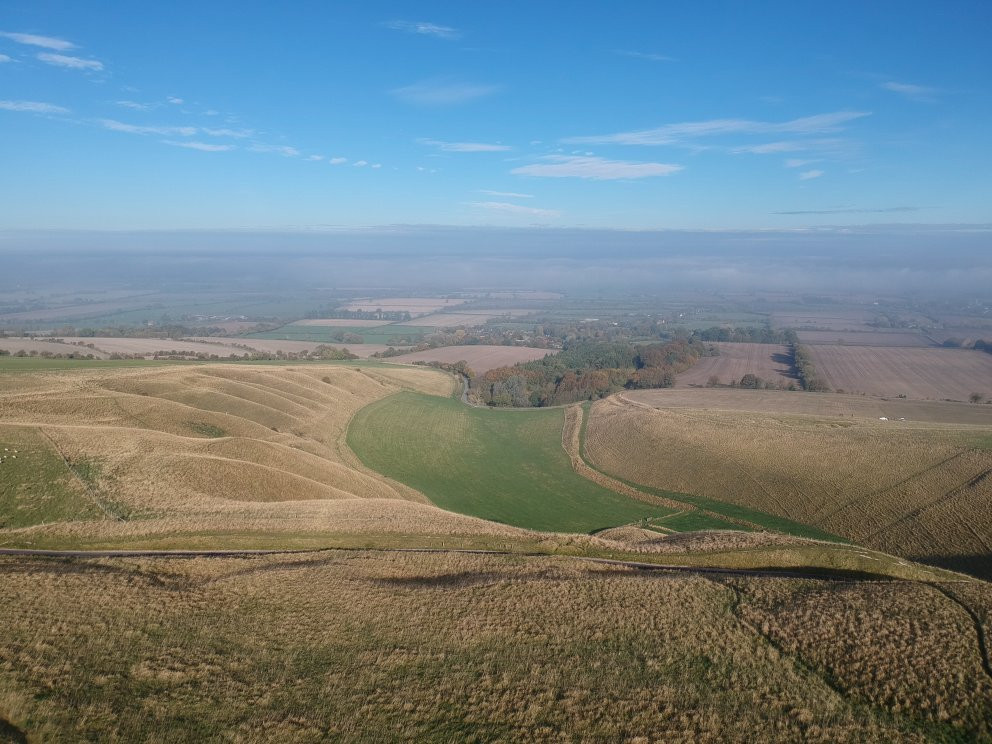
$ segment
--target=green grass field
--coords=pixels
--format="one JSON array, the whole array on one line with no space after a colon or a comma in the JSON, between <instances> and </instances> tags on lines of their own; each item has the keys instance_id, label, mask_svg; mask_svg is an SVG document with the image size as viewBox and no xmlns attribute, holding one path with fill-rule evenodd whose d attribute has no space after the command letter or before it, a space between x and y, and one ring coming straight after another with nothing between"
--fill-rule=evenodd
<instances>
[{"instance_id":1,"label":"green grass field","mask_svg":"<svg viewBox=\"0 0 992 744\"><path fill-rule=\"evenodd\" d=\"M561 445L562 410L506 411L470 408L456 400L411 393L399 393L367 406L356 415L348 431L348 443L366 466L417 489L442 508L516 526L540 530L583 533L669 514L671 510L630 499L594 484L575 473Z\"/></svg>"},{"instance_id":2,"label":"green grass field","mask_svg":"<svg viewBox=\"0 0 992 744\"><path fill-rule=\"evenodd\" d=\"M104 518L104 514L86 495L85 487L74 478L73 474L62 459L38 433L23 427L0 428L0 528L17 528L53 522Z\"/></svg>"},{"instance_id":3,"label":"green grass field","mask_svg":"<svg viewBox=\"0 0 992 744\"><path fill-rule=\"evenodd\" d=\"M29 372L49 370L62 370L125 367L153 366L179 362L174 362L155 360L99 360L77 359L58 359L38 357L24 357L0 356L0 372Z\"/></svg>"},{"instance_id":4,"label":"green grass field","mask_svg":"<svg viewBox=\"0 0 992 744\"><path fill-rule=\"evenodd\" d=\"M245 338L304 341L323 343L343 343L334 337L344 333L351 334L362 337L364 343L370 344L403 345L416 344L437 330L434 326L412 326L390 325L370 327L337 327L296 325L290 324L274 330L250 334Z\"/></svg>"}]
</instances>

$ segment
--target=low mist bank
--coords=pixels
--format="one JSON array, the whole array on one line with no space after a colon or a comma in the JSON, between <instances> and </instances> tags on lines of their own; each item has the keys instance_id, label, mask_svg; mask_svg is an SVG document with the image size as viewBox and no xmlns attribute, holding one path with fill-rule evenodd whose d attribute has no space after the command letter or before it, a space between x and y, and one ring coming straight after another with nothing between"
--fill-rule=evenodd
<instances>
[{"instance_id":1,"label":"low mist bank","mask_svg":"<svg viewBox=\"0 0 992 744\"><path fill-rule=\"evenodd\" d=\"M51 286L286 286L389 287L426 289L507 287L610 291L658 289L907 292L937 295L979 293L992 284L992 225L896 225L792 230L728 231L637 231L399 226L370 228L251 231L47 232L0 232L0 291L35 290Z\"/></svg>"}]
</instances>

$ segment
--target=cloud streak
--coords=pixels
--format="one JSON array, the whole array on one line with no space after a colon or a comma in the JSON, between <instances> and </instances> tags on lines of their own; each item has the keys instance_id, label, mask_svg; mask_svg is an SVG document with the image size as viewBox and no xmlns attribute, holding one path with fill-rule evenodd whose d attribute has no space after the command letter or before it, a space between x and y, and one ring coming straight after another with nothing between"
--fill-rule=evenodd
<instances>
[{"instance_id":1,"label":"cloud streak","mask_svg":"<svg viewBox=\"0 0 992 744\"><path fill-rule=\"evenodd\" d=\"M824 171L817 169L813 169L811 170L805 171L799 174L799 179L804 181L818 178L824 176Z\"/></svg>"},{"instance_id":2,"label":"cloud streak","mask_svg":"<svg viewBox=\"0 0 992 744\"><path fill-rule=\"evenodd\" d=\"M427 22L417 22L401 20L397 20L384 24L389 28L395 30L418 35L424 35L447 40L454 40L460 38L461 34L458 30L451 27L441 25Z\"/></svg>"},{"instance_id":3,"label":"cloud streak","mask_svg":"<svg viewBox=\"0 0 992 744\"><path fill-rule=\"evenodd\" d=\"M219 152L230 151L236 149L234 145L206 143L195 141L182 141L164 140L163 142L169 145L207 152Z\"/></svg>"},{"instance_id":4,"label":"cloud streak","mask_svg":"<svg viewBox=\"0 0 992 744\"><path fill-rule=\"evenodd\" d=\"M508 192L488 190L478 190L478 193L486 194L492 196L507 198L511 198L526 199L533 198L533 195L514 192Z\"/></svg>"},{"instance_id":5,"label":"cloud streak","mask_svg":"<svg viewBox=\"0 0 992 744\"><path fill-rule=\"evenodd\" d=\"M21 44L30 45L60 51L70 50L76 48L76 45L68 41L62 39L32 34L8 32L0 32L0 37L4 37Z\"/></svg>"},{"instance_id":6,"label":"cloud streak","mask_svg":"<svg viewBox=\"0 0 992 744\"><path fill-rule=\"evenodd\" d=\"M513 148L507 145L497 144L466 142L448 142L429 139L419 139L419 143L436 147L440 150L448 152L462 152L466 153L477 152L502 152L511 150Z\"/></svg>"},{"instance_id":7,"label":"cloud streak","mask_svg":"<svg viewBox=\"0 0 992 744\"><path fill-rule=\"evenodd\" d=\"M422 106L450 106L468 102L491 95L499 90L498 86L492 85L449 81L433 79L420 81L411 85L391 90L390 94L402 102Z\"/></svg>"},{"instance_id":8,"label":"cloud streak","mask_svg":"<svg viewBox=\"0 0 992 744\"><path fill-rule=\"evenodd\" d=\"M64 107L44 102L26 101L0 100L0 110L37 113L54 114L68 114L70 110Z\"/></svg>"},{"instance_id":9,"label":"cloud streak","mask_svg":"<svg viewBox=\"0 0 992 744\"><path fill-rule=\"evenodd\" d=\"M101 126L108 130L133 134L146 135L173 136L193 136L198 132L197 128L189 126L150 126L134 125L110 119L101 119L99 122Z\"/></svg>"},{"instance_id":10,"label":"cloud streak","mask_svg":"<svg viewBox=\"0 0 992 744\"><path fill-rule=\"evenodd\" d=\"M678 61L674 58L669 56L653 53L649 53L627 50L614 50L617 55L623 56L655 62L671 62Z\"/></svg>"},{"instance_id":11,"label":"cloud streak","mask_svg":"<svg viewBox=\"0 0 992 744\"><path fill-rule=\"evenodd\" d=\"M782 122L770 122L742 119L719 119L671 124L652 129L591 136L570 137L562 141L569 143L641 145L665 145L676 144L687 139L734 134L814 134L838 131L846 123L870 115L870 112L852 111L840 111L798 118Z\"/></svg>"},{"instance_id":12,"label":"cloud streak","mask_svg":"<svg viewBox=\"0 0 992 744\"><path fill-rule=\"evenodd\" d=\"M104 66L101 62L91 59L87 59L59 54L51 53L38 53L37 58L44 63L69 69L76 69L98 71L103 70Z\"/></svg>"},{"instance_id":13,"label":"cloud streak","mask_svg":"<svg viewBox=\"0 0 992 744\"><path fill-rule=\"evenodd\" d=\"M555 178L578 178L592 180L623 180L669 175L684 169L681 165L659 163L610 160L599 157L550 155L541 158L542 162L519 167L512 170L511 174L518 175Z\"/></svg>"},{"instance_id":14,"label":"cloud streak","mask_svg":"<svg viewBox=\"0 0 992 744\"><path fill-rule=\"evenodd\" d=\"M932 103L936 101L937 90L933 88L918 85L891 81L883 83L880 87L888 91L896 93L910 100L919 102Z\"/></svg>"}]
</instances>

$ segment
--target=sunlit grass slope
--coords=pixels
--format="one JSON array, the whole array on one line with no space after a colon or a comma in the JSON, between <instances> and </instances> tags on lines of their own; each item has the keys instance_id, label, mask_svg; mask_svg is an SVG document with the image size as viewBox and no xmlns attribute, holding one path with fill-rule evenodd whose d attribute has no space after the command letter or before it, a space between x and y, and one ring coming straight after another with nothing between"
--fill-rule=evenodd
<instances>
[{"instance_id":1,"label":"sunlit grass slope","mask_svg":"<svg viewBox=\"0 0 992 744\"><path fill-rule=\"evenodd\" d=\"M506 411L470 408L455 400L404 392L373 403L357 413L348 431L348 444L368 467L419 490L444 509L527 528L563 532L586 532L668 514L673 511L620 495L576 475L561 444L562 410Z\"/></svg>"}]
</instances>

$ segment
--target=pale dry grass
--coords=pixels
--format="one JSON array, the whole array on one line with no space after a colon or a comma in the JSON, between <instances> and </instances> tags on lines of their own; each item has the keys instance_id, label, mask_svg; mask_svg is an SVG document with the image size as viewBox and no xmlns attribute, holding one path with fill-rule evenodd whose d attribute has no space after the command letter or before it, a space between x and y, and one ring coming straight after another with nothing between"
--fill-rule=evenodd
<instances>
[{"instance_id":1,"label":"pale dry grass","mask_svg":"<svg viewBox=\"0 0 992 744\"><path fill-rule=\"evenodd\" d=\"M85 464L91 495L125 520L49 525L42 532L63 530L66 534L135 535L188 530L241 529L307 532L353 529L356 519L387 530L403 520L402 513L389 517L388 500L418 501L425 511L410 516L410 530L489 532L501 530L427 506L424 494L365 469L345 444L346 427L355 412L370 402L404 389L449 396L455 383L449 375L435 370L403 367L355 368L347 365L267 366L204 365L148 369L83 370L17 376L18 384L0 385L0 430L35 432L60 459ZM32 529L0 530L0 539L7 543ZM363 498L372 501L374 509L358 505Z\"/></svg>"},{"instance_id":2,"label":"pale dry grass","mask_svg":"<svg viewBox=\"0 0 992 744\"><path fill-rule=\"evenodd\" d=\"M990 432L985 428L757 412L662 407L660 396L653 399L657 408L615 397L593 404L587 431L586 455L594 466L624 479L667 490L698 495L754 508L826 530L879 550L920 559L941 561L950 556L987 556L992 550L992 513L987 506L992 495L992 450L973 447L972 442Z\"/></svg>"},{"instance_id":3,"label":"pale dry grass","mask_svg":"<svg viewBox=\"0 0 992 744\"><path fill-rule=\"evenodd\" d=\"M37 740L176 740L294 741L355 740L480 741L734 741L887 742L981 735L988 709L969 636L954 608L929 599L929 588L869 584L848 589L811 582L736 579L734 590L714 581L552 559L334 552L232 559L54 561L0 558L0 715ZM828 617L847 633L823 632ZM923 674L929 677L933 695L919 686Z\"/></svg>"}]
</instances>

